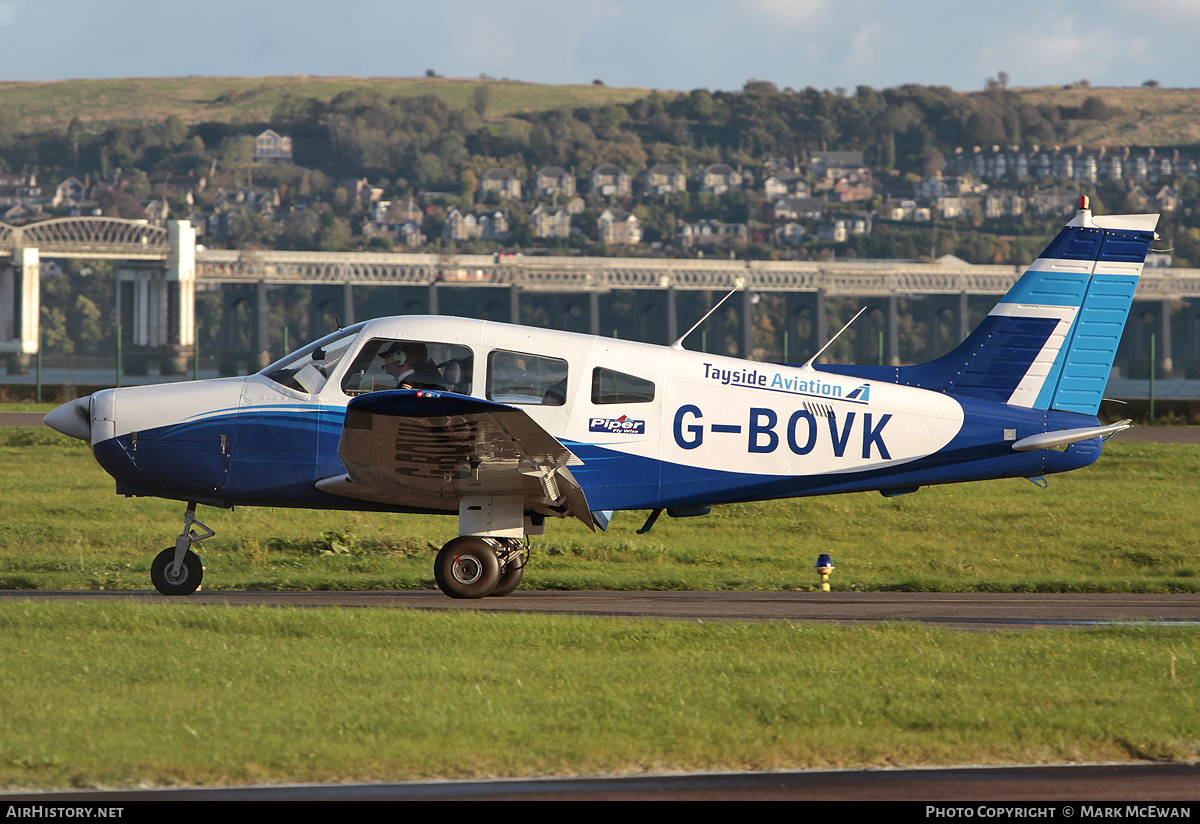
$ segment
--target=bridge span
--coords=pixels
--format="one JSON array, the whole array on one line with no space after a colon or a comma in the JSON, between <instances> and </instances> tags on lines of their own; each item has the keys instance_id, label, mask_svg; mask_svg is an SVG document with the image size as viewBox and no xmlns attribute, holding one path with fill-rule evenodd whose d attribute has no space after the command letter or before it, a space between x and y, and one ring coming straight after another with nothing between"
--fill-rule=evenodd
<instances>
[{"instance_id":1,"label":"bridge span","mask_svg":"<svg viewBox=\"0 0 1200 824\"><path fill-rule=\"evenodd\" d=\"M376 315L404 312L456 314L603 334L619 330L625 336L663 343L675 340L714 296L736 289L742 292L726 315L713 321L734 330L737 354L751 356L761 349L760 298L771 295L777 313L783 306L783 344L767 356L798 356L829 339L828 299L854 298L874 304L867 324L881 341L887 362L901 362L900 326L915 315L950 333L929 333L925 356L941 354L969 332L972 318L991 306L972 307L973 296L1001 296L1017 279L1022 267L863 260L777 262L700 259L378 253L336 253L203 249L187 221L169 221L165 227L111 218L62 218L19 227L0 224L0 354L15 362L36 353L41 258L105 258L117 261L116 320L129 330L130 344L164 359L164 368L186 361L195 343L196 292L218 292L230 315L245 318L251 330L226 346L251 349L258 363L280 353L269 321L271 304L291 287L306 287L321 296L314 303L344 324ZM1171 372L1175 359L1200 364L1200 269L1149 269L1144 272L1119 360L1145 356L1148 335L1156 335L1159 369ZM873 355L875 346L861 345L856 356ZM862 341L875 341L875 334L861 334Z\"/></svg>"}]
</instances>

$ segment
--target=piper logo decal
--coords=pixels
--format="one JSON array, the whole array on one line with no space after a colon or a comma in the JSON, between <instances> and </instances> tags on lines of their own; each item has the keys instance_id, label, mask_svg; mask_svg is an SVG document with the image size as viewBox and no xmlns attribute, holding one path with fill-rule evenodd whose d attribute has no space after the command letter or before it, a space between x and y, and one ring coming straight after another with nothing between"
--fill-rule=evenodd
<instances>
[{"instance_id":1,"label":"piper logo decal","mask_svg":"<svg viewBox=\"0 0 1200 824\"><path fill-rule=\"evenodd\" d=\"M623 414L620 418L614 419L593 417L589 421L589 431L625 435L645 435L645 421L630 419Z\"/></svg>"}]
</instances>

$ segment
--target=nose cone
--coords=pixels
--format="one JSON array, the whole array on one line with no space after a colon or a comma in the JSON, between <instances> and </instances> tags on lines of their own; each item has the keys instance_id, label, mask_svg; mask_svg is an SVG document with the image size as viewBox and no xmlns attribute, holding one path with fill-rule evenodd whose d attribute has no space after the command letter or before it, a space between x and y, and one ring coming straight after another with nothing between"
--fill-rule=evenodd
<instances>
[{"instance_id":1,"label":"nose cone","mask_svg":"<svg viewBox=\"0 0 1200 824\"><path fill-rule=\"evenodd\" d=\"M91 396L69 402L58 407L46 415L43 420L46 425L59 432L70 437L85 440L90 440L91 431L90 408Z\"/></svg>"}]
</instances>

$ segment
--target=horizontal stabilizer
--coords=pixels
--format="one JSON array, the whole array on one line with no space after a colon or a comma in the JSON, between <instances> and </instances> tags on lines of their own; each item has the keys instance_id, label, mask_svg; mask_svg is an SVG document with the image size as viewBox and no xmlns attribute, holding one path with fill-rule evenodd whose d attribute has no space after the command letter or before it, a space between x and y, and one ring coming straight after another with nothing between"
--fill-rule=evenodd
<instances>
[{"instance_id":1,"label":"horizontal stabilizer","mask_svg":"<svg viewBox=\"0 0 1200 824\"><path fill-rule=\"evenodd\" d=\"M1038 434L1015 441L1012 445L1013 451L1024 452L1055 448L1068 445L1097 437L1105 437L1131 427L1131 420L1125 420L1118 423L1106 426L1061 430Z\"/></svg>"}]
</instances>

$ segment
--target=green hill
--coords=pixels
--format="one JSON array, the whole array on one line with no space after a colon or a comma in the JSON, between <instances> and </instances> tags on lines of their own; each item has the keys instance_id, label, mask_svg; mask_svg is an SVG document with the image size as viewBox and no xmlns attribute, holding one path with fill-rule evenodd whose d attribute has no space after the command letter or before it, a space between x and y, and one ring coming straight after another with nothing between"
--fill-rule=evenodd
<instances>
[{"instance_id":1,"label":"green hill","mask_svg":"<svg viewBox=\"0 0 1200 824\"><path fill-rule=\"evenodd\" d=\"M432 94L455 108L471 107L477 87L488 87L488 115L495 118L518 113L632 102L650 93L650 89L596 85L549 85L485 78L380 78L281 76L273 77L214 77L82 79L47 82L0 82L0 111L17 132L27 133L47 128L65 128L73 117L91 125L132 124L161 121L174 114L185 122L262 123L288 96L327 102L339 93L354 89L376 90L383 98ZM1200 89L1070 87L1015 88L1009 91L1030 104L1080 107L1089 96L1100 99L1107 109L1105 117L1088 125L1077 136L1077 143L1149 146L1200 145Z\"/></svg>"},{"instance_id":2,"label":"green hill","mask_svg":"<svg viewBox=\"0 0 1200 824\"><path fill-rule=\"evenodd\" d=\"M1081 107L1088 97L1097 97L1108 108L1105 117L1086 125L1077 136L1076 142L1086 145L1179 146L1200 144L1200 89L1138 88L1075 88L1044 87L1014 90L1026 101L1035 105L1049 104L1064 107Z\"/></svg>"},{"instance_id":3,"label":"green hill","mask_svg":"<svg viewBox=\"0 0 1200 824\"><path fill-rule=\"evenodd\" d=\"M645 96L651 90L590 85L544 85L504 80L447 78L376 78L283 76L259 78L243 77L200 77L70 80L50 82L0 82L0 113L22 133L56 127L64 129L73 118L94 125L136 124L161 121L173 114L189 124L204 122L251 123L267 121L279 103L290 96L327 102L339 93L354 89L376 90L385 100L398 96L435 95L456 109L471 106L476 87L488 86L488 115L496 116L566 107L600 106L610 103L626 103Z\"/></svg>"}]
</instances>

